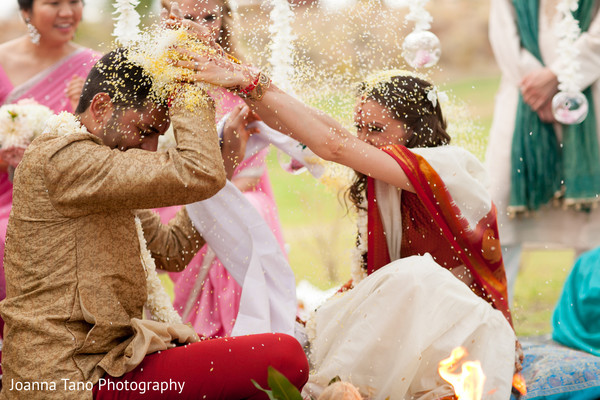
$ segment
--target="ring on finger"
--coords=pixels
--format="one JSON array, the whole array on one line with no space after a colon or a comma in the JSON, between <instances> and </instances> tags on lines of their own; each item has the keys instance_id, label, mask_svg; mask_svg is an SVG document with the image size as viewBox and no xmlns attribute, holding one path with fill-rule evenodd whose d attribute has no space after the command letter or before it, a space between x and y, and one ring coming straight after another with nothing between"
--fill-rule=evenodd
<instances>
[{"instance_id":1,"label":"ring on finger","mask_svg":"<svg viewBox=\"0 0 600 400\"><path fill-rule=\"evenodd\" d=\"M199 71L199 64L196 60L196 62L194 62L194 69L195 71Z\"/></svg>"}]
</instances>

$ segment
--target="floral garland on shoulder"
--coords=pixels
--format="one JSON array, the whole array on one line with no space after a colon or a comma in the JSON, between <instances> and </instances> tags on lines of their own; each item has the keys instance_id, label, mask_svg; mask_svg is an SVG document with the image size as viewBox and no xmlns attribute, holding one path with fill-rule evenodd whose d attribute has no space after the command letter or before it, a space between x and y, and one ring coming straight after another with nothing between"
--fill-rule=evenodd
<instances>
[{"instance_id":1,"label":"floral garland on shoulder","mask_svg":"<svg viewBox=\"0 0 600 400\"><path fill-rule=\"evenodd\" d=\"M166 292L156 271L156 265L148 248L139 217L135 216L135 221L140 248L140 259L146 273L146 277L147 299L144 307L150 312L153 320L166 323L182 323L181 318L174 308L172 304L169 296ZM52 117L47 121L44 134L50 134L63 135L81 133L89 134L89 132L72 113L62 112Z\"/></svg>"},{"instance_id":2,"label":"floral garland on shoulder","mask_svg":"<svg viewBox=\"0 0 600 400\"><path fill-rule=\"evenodd\" d=\"M365 262L368 249L368 205L365 194L363 195L361 204L357 209L357 229L356 246L352 251L351 277L354 286L367 277L367 267Z\"/></svg>"},{"instance_id":3,"label":"floral garland on shoulder","mask_svg":"<svg viewBox=\"0 0 600 400\"><path fill-rule=\"evenodd\" d=\"M153 319L160 322L169 323L182 323L182 319L173 306L169 296L166 292L156 271L156 266L153 258L147 247L147 243L145 239L141 222L138 216L134 216L140 245L140 256L142 264L146 272L147 298L145 305L146 309L151 313Z\"/></svg>"},{"instance_id":4,"label":"floral garland on shoulder","mask_svg":"<svg viewBox=\"0 0 600 400\"><path fill-rule=\"evenodd\" d=\"M63 136L70 134L82 133L89 134L89 131L84 127L76 116L68 112L65 111L51 117L47 120L45 128L43 132L45 134L53 134Z\"/></svg>"}]
</instances>

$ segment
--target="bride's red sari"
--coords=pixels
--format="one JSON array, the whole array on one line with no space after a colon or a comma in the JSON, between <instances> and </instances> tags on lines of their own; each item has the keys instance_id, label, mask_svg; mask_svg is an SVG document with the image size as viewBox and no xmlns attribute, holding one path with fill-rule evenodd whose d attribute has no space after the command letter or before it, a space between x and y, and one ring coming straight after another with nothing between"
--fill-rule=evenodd
<instances>
[{"instance_id":1,"label":"bride's red sari","mask_svg":"<svg viewBox=\"0 0 600 400\"><path fill-rule=\"evenodd\" d=\"M458 204L451 195L452 191L437 172L424 157L402 146L396 145L381 149L394 158L403 169L417 194L403 191L401 199L402 215L402 235L401 258L429 252L438 264L448 269L464 265L472 276L471 289L477 294L503 313L512 326L507 296L506 279L499 240L495 207L491 201L477 196L466 205L463 198L468 190L462 190L463 204ZM375 180L368 178L367 190L368 206L368 232L367 274L371 273L391 262L386 236L375 192ZM473 214L477 215L474 222Z\"/></svg>"}]
</instances>

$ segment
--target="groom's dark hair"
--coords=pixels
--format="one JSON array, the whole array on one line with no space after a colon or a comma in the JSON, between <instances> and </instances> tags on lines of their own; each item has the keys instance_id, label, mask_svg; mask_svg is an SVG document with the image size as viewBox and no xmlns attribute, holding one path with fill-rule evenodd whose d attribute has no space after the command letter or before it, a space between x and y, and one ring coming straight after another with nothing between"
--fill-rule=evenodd
<instances>
[{"instance_id":1,"label":"groom's dark hair","mask_svg":"<svg viewBox=\"0 0 600 400\"><path fill-rule=\"evenodd\" d=\"M86 79L75 114L81 114L87 110L96 94L101 93L107 93L116 107L140 109L146 105L148 100L157 101L152 94L153 80L142 68L127 59L127 49L119 48L106 54L93 66Z\"/></svg>"}]
</instances>

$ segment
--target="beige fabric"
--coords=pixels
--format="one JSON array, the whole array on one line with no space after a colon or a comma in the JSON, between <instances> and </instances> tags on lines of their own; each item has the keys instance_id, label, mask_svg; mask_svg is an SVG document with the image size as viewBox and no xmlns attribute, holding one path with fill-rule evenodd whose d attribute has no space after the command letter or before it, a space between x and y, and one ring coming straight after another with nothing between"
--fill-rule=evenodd
<instances>
[{"instance_id":1,"label":"beige fabric","mask_svg":"<svg viewBox=\"0 0 600 400\"><path fill-rule=\"evenodd\" d=\"M449 356L454 348L461 346L467 348L469 361L479 360L486 377L484 391L486 400L507 400L510 396L515 353L515 335L511 327L500 311L494 309L446 270L435 263L430 255L406 257L393 262L371 274L353 289L332 298L316 310L314 340L310 341L311 359L314 367L303 392L317 397L336 375L358 387L362 395L374 400L395 399L433 400L454 394L452 387L440 377L437 371L438 363Z\"/></svg>"},{"instance_id":2,"label":"beige fabric","mask_svg":"<svg viewBox=\"0 0 600 400\"><path fill-rule=\"evenodd\" d=\"M489 28L490 40L498 65L503 73L495 101L494 117L490 132L486 161L491 180L490 192L498 210L498 221L500 236L503 244L510 245L525 243L550 244L554 243L579 248L590 248L600 245L600 207L589 213L553 208L542 209L530 218L510 219L506 212L510 195L510 168L511 146L514 128L519 91L518 86L522 78L530 72L542 67L539 61L530 53L521 48L511 0L492 0L490 4L490 19ZM592 85L597 121L597 133L600 141L600 63L600 2L596 2L592 23L588 31L582 34L575 44L580 49L580 58L581 72L579 76L581 89ZM556 4L556 0L541 0L539 32L539 40L542 57L547 65L556 73L556 65L560 56L556 50L555 22L558 15L552 9Z\"/></svg>"},{"instance_id":3,"label":"beige fabric","mask_svg":"<svg viewBox=\"0 0 600 400\"><path fill-rule=\"evenodd\" d=\"M131 321L131 325L134 331L134 337L125 352L126 359L125 364L126 371L131 371L141 363L145 355L175 347L178 344L192 343L199 341L199 337L189 325L179 324L167 324L149 320L141 320L134 317Z\"/></svg>"},{"instance_id":4,"label":"beige fabric","mask_svg":"<svg viewBox=\"0 0 600 400\"><path fill-rule=\"evenodd\" d=\"M0 305L0 313L5 321L3 357L3 388L0 398L41 398L46 399L91 398L91 392L64 391L61 379L96 382L106 372L113 376L120 376L135 367L146 353L168 346L171 341L185 342L195 340L192 329L183 325L168 327L163 324L140 322L146 297L145 273L140 261L140 252L133 210L189 203L205 199L216 193L225 184L225 174L214 123L214 109L196 110L175 110L171 116L179 146L163 154L134 149L123 152L102 145L99 139L90 134L73 134L65 136L43 135L31 144L15 174L13 206L8 226L4 267L7 281L7 298ZM158 216L148 211L139 211L148 245L159 267L170 270L181 270L203 243L183 209L174 221L167 226L161 226ZM57 390L41 392L18 392L6 390L11 381L57 382Z\"/></svg>"}]
</instances>

